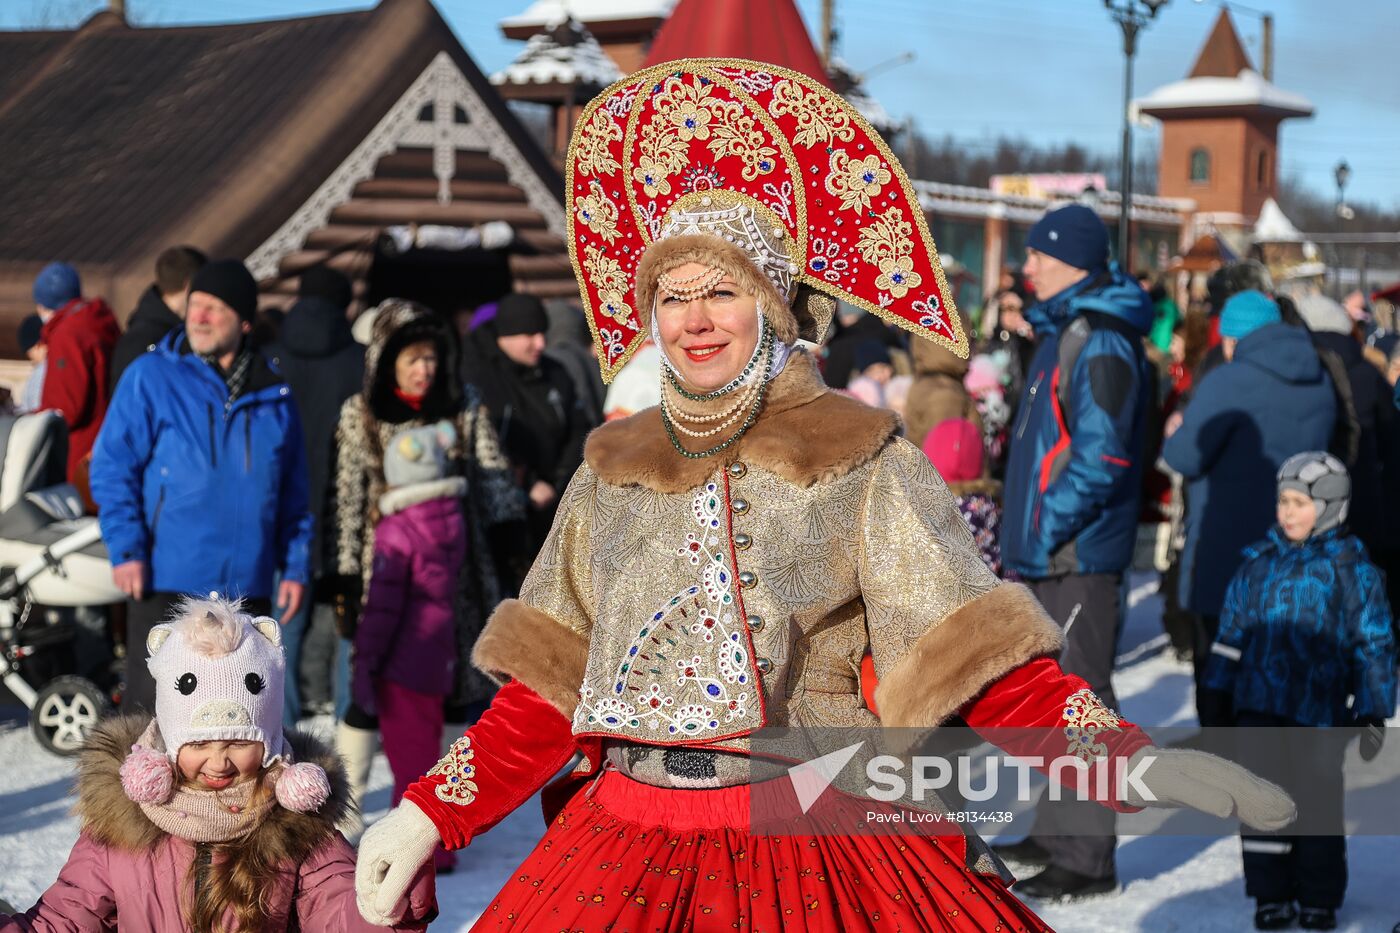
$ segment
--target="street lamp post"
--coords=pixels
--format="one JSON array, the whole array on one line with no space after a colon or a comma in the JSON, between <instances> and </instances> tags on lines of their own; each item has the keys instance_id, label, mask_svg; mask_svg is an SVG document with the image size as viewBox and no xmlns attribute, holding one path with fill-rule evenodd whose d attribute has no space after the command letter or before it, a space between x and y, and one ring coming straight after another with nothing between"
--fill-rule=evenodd
<instances>
[{"instance_id":1,"label":"street lamp post","mask_svg":"<svg viewBox=\"0 0 1400 933\"><path fill-rule=\"evenodd\" d=\"M1351 173L1350 165L1343 158L1333 170L1338 192L1336 210L1337 215L1344 220L1351 219L1355 213L1345 200L1345 189Z\"/></svg>"},{"instance_id":2,"label":"street lamp post","mask_svg":"<svg viewBox=\"0 0 1400 933\"><path fill-rule=\"evenodd\" d=\"M1160 0L1104 0L1104 4L1122 30L1125 59L1121 167L1121 204L1120 211L1118 261L1124 273L1131 274L1132 141L1130 113L1132 94L1133 64L1136 51L1137 35L1168 1Z\"/></svg>"}]
</instances>

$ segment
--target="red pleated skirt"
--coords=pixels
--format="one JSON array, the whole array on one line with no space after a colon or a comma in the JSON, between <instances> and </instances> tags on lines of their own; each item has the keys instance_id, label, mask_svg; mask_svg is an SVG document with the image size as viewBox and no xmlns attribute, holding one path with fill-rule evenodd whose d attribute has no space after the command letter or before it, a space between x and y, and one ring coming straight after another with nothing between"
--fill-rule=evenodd
<instances>
[{"instance_id":1,"label":"red pleated skirt","mask_svg":"<svg viewBox=\"0 0 1400 933\"><path fill-rule=\"evenodd\" d=\"M963 867L961 837L874 835L756 835L749 832L749 786L699 790L658 788L606 771L587 793L579 792L558 815L542 839L473 927L473 932L505 930L639 933L657 931L752 931L758 933L893 931L963 931L977 933L1050 930L998 880ZM850 799L852 823L868 804Z\"/></svg>"}]
</instances>

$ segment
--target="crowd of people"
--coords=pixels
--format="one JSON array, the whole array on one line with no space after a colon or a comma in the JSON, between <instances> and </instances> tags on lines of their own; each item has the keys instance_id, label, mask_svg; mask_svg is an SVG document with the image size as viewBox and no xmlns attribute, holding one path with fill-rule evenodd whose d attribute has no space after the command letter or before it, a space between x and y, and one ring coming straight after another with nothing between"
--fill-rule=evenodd
<instances>
[{"instance_id":1,"label":"crowd of people","mask_svg":"<svg viewBox=\"0 0 1400 933\"><path fill-rule=\"evenodd\" d=\"M990 565L1006 578L1025 580L1066 633L1061 663L1113 706L1111 675L1124 611L1124 573L1134 566L1164 571L1165 623L1178 655L1194 665L1198 717L1203 726L1363 727L1362 756L1376 756L1396 697L1395 525L1386 518L1400 501L1400 442L1394 400L1400 339L1377 328L1357 295L1343 308L1309 279L1277 287L1259 262L1241 261L1213 274L1207 300L1187 316L1159 283L1126 278L1110 264L1106 229L1089 209L1073 204L1048 214L1029 233L1025 266L1010 272L988 303L970 363L936 348L914 346L912 385L901 409L907 430L957 492L976 478L979 493L1002 492L962 506ZM1256 899L1258 929L1332 929L1347 885L1341 811L1342 744L1328 755L1310 757L1307 775L1274 775L1328 811L1335 836L1247 836L1243 841L1247 894ZM998 849L1007 861L1039 872L1017 886L1018 893L1062 899L1100 894L1117 888L1111 812L1075 801L1041 805L1029 838ZM864 380L892 381L858 363L902 353L897 334L869 316L847 323L855 361L847 391L878 404L855 387ZM975 457L963 451L977 433L983 442Z\"/></svg>"},{"instance_id":2,"label":"crowd of people","mask_svg":"<svg viewBox=\"0 0 1400 933\"><path fill-rule=\"evenodd\" d=\"M256 729L265 743L304 716L334 714L347 788L342 826L353 845L363 828L354 811L380 738L394 775L393 803L437 763L445 741L479 719L497 689L471 661L488 614L520 587L546 540L593 428L661 402L663 350L650 341L605 393L579 310L517 293L452 317L408 300L389 299L351 319L356 294L346 276L322 265L302 273L298 299L284 315L260 315L258 286L244 264L181 246L165 251L123 333L103 299L85 296L76 270L56 262L33 284L37 314L20 325L19 345L36 365L16 408L59 411L69 430L67 474L99 518L115 581L130 602L105 617L107 648L126 659L121 711L150 714L180 700L142 662L161 638L197 638L201 612L235 644L242 616L186 603L188 593L239 598L245 611L278 619L285 668L257 676L278 698ZM1246 261L1216 272L1205 305L1184 314L1163 286L1129 277L1109 261L1108 231L1091 209L1074 204L1049 213L1030 230L1024 267L1006 272L975 325L970 360L843 303L817 361L826 384L870 406L897 412L904 435L941 474L994 577L1027 584L1064 634L1060 665L1114 708L1112 677L1128 573L1147 541L1163 571L1170 642L1193 665L1202 725L1365 726L1375 755L1396 699L1395 601L1400 588L1400 434L1391 387L1400 373L1400 340L1371 328L1365 304L1343 308L1308 282L1276 287L1260 264ZM1345 846L1337 837L1246 836L1245 873L1259 928L1331 929L1345 889ZM1116 889L1112 811L1088 802L1042 804L1030 837L999 854L1037 872L1015 889L1031 897L1078 898ZM1313 764L1339 800L1340 758ZM437 871L452 870L453 854L435 845ZM345 854L331 845L318 855L334 865ZM181 754L172 768L200 771Z\"/></svg>"}]
</instances>

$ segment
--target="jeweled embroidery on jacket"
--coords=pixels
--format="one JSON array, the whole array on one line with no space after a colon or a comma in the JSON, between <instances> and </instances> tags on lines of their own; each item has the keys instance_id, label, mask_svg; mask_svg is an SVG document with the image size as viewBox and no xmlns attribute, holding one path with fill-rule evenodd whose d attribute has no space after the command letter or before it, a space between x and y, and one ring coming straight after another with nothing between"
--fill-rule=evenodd
<instances>
[{"instance_id":1,"label":"jeweled embroidery on jacket","mask_svg":"<svg viewBox=\"0 0 1400 933\"><path fill-rule=\"evenodd\" d=\"M1068 741L1067 753L1086 761L1102 758L1107 754L1107 747L1099 738L1099 734L1106 730L1121 732L1121 718L1110 709L1087 687L1070 695L1067 699L1063 717L1067 722L1064 732Z\"/></svg>"},{"instance_id":2,"label":"jeweled embroidery on jacket","mask_svg":"<svg viewBox=\"0 0 1400 933\"><path fill-rule=\"evenodd\" d=\"M476 798L479 789L472 779L475 774L475 767L472 763L475 753L471 746L471 737L463 734L451 747L448 753L429 771L428 775L440 775L445 778L444 782L436 787L435 795L444 802L462 805L471 804Z\"/></svg>"},{"instance_id":3,"label":"jeweled embroidery on jacket","mask_svg":"<svg viewBox=\"0 0 1400 933\"><path fill-rule=\"evenodd\" d=\"M723 493L713 480L696 492L690 510L699 532L688 532L675 553L699 569L699 580L673 596L648 619L627 647L608 687L609 695L599 696L589 683L584 684L574 723L575 731L628 730L671 737L701 736L747 717L752 677L748 648L736 618L733 572L726 562ZM699 646L705 653L693 653Z\"/></svg>"}]
</instances>

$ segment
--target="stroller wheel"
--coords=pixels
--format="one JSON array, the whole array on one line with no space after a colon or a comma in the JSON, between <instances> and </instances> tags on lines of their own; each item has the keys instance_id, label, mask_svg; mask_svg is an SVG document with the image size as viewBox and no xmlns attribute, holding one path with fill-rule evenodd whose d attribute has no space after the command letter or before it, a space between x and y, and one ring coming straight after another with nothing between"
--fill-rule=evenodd
<instances>
[{"instance_id":1,"label":"stroller wheel","mask_svg":"<svg viewBox=\"0 0 1400 933\"><path fill-rule=\"evenodd\" d=\"M32 730L40 743L49 751L62 756L70 756L78 753L91 730L95 727L107 709L108 699L95 684L81 677L65 676L51 681L38 692L30 717Z\"/></svg>"}]
</instances>

